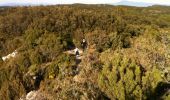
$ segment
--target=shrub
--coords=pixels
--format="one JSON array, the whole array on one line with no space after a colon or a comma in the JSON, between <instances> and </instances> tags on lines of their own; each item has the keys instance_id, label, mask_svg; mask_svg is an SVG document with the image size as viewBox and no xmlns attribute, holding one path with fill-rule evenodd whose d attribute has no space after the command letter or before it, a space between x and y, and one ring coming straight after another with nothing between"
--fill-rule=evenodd
<instances>
[{"instance_id":1,"label":"shrub","mask_svg":"<svg viewBox=\"0 0 170 100\"><path fill-rule=\"evenodd\" d=\"M141 67L136 61L120 54L113 54L112 52L112 57L108 57L110 58L108 60L107 54L101 58L104 63L103 69L99 75L98 82L99 86L103 92L105 92L109 98L115 99L119 99L123 100L127 99L128 100L134 100L138 99L138 100L154 98L153 97L157 95L155 94L154 93L154 89L157 87L158 83L162 81L162 79L160 71L154 67L154 69L150 71L147 71L144 75L144 73ZM106 55L106 59L105 57Z\"/></svg>"},{"instance_id":2,"label":"shrub","mask_svg":"<svg viewBox=\"0 0 170 100\"><path fill-rule=\"evenodd\" d=\"M25 39L25 45L26 45L31 48L35 46L36 45L36 41L43 33L43 31L41 30L29 29L25 31L25 37L24 35Z\"/></svg>"},{"instance_id":3,"label":"shrub","mask_svg":"<svg viewBox=\"0 0 170 100\"><path fill-rule=\"evenodd\" d=\"M100 30L96 30L90 33L86 34L87 42L88 40L88 45L96 45L96 47L97 51L101 52L109 48L111 48L112 44L110 40L109 34L108 34L104 31Z\"/></svg>"},{"instance_id":4,"label":"shrub","mask_svg":"<svg viewBox=\"0 0 170 100\"><path fill-rule=\"evenodd\" d=\"M42 56L41 52L38 51L40 50L37 50L33 51L35 50L31 50L30 55L31 63L34 64L39 64L43 63L43 54Z\"/></svg>"}]
</instances>

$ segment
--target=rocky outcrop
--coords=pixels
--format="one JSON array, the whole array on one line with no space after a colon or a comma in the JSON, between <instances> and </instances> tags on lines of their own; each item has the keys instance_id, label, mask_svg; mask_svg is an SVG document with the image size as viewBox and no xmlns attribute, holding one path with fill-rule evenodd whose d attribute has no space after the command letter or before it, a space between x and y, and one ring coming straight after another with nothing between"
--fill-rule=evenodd
<instances>
[{"instance_id":1,"label":"rocky outcrop","mask_svg":"<svg viewBox=\"0 0 170 100\"><path fill-rule=\"evenodd\" d=\"M45 96L43 95L44 94L39 91L37 91L33 90L35 91L30 91L30 92L25 95L27 96L24 96L18 100L46 100Z\"/></svg>"}]
</instances>

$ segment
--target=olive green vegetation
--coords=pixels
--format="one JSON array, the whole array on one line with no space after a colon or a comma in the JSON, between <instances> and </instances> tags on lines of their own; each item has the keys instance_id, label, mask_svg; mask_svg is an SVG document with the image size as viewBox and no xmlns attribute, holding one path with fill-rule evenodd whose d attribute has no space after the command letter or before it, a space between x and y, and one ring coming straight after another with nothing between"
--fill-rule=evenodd
<instances>
[{"instance_id":1,"label":"olive green vegetation","mask_svg":"<svg viewBox=\"0 0 170 100\"><path fill-rule=\"evenodd\" d=\"M154 6L143 8L121 6L99 5L85 5L78 4L74 5L43 6L27 7L16 7L0 9L0 57L4 56L16 50L18 51L17 56L4 62L0 59L0 100L17 100L25 95L30 91L35 90L44 95L44 99L56 100L60 99L65 100L154 100L158 99L169 100L170 96L168 91L170 88L170 72L170 7L166 6ZM86 38L88 45L88 49L83 54L81 62L77 63L75 56L64 53L66 51L75 47L81 47L81 42L83 38Z\"/></svg>"}]
</instances>

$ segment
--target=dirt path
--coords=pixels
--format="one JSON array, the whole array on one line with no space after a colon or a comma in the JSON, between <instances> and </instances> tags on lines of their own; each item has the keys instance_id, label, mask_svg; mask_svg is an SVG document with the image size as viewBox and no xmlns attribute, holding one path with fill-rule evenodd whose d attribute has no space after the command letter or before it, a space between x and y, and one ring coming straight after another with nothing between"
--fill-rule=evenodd
<instances>
[{"instance_id":1,"label":"dirt path","mask_svg":"<svg viewBox=\"0 0 170 100\"><path fill-rule=\"evenodd\" d=\"M70 55L74 55L76 58L76 65L78 66L79 65L81 61L84 56L83 57L83 52L80 48L79 51L79 55L76 56L75 53L75 49L73 49L71 50L70 50L63 52Z\"/></svg>"},{"instance_id":2,"label":"dirt path","mask_svg":"<svg viewBox=\"0 0 170 100\"><path fill-rule=\"evenodd\" d=\"M79 56L77 56L75 54L75 49L70 50L64 52L64 53L72 55L74 55L77 57L75 58L81 60L83 57L83 52L80 48L79 51Z\"/></svg>"}]
</instances>

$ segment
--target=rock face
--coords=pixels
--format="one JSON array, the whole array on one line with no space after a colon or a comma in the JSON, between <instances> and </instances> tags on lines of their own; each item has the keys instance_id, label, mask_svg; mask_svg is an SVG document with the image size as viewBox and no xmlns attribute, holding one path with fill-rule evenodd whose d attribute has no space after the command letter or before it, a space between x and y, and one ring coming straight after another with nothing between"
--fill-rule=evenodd
<instances>
[{"instance_id":1,"label":"rock face","mask_svg":"<svg viewBox=\"0 0 170 100\"><path fill-rule=\"evenodd\" d=\"M29 92L26 96L26 100L32 100L36 99L37 93L37 91L33 91Z\"/></svg>"},{"instance_id":2,"label":"rock face","mask_svg":"<svg viewBox=\"0 0 170 100\"><path fill-rule=\"evenodd\" d=\"M5 61L8 59L13 58L17 55L18 51L17 53L16 49L13 53L9 54L6 56L2 57L2 60Z\"/></svg>"},{"instance_id":3,"label":"rock face","mask_svg":"<svg viewBox=\"0 0 170 100\"><path fill-rule=\"evenodd\" d=\"M46 100L46 99L43 94L39 91L34 91L36 90L32 91L31 90L28 94L27 92L27 95L19 99L22 100Z\"/></svg>"}]
</instances>

